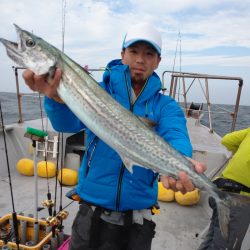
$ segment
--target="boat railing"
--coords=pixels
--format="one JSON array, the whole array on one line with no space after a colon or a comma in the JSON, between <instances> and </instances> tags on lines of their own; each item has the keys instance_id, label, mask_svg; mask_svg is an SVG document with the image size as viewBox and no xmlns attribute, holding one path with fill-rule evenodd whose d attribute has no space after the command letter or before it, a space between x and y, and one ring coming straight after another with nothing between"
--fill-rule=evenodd
<instances>
[{"instance_id":1,"label":"boat railing","mask_svg":"<svg viewBox=\"0 0 250 250\"><path fill-rule=\"evenodd\" d=\"M26 68L22 67L18 67L12 66L13 70L14 70L16 86L16 93L17 97L18 111L19 118L17 122L19 123L23 123L23 119L22 106L22 98L25 97L31 97L38 98L41 96L31 93L21 93L20 91L19 76L18 72L19 70L23 70Z\"/></svg>"},{"instance_id":2,"label":"boat railing","mask_svg":"<svg viewBox=\"0 0 250 250\"><path fill-rule=\"evenodd\" d=\"M12 66L13 69L15 74L16 90L17 97L18 109L18 114L19 116L18 123L22 123L24 122L23 118L22 107L22 98L25 97L40 97L37 95L25 93L21 93L20 91L19 76L19 70L23 70L27 69L23 67L18 67ZM82 67L91 74L95 73L96 72L104 71L106 69L104 68L90 69L85 66L86 67Z\"/></svg>"},{"instance_id":3,"label":"boat railing","mask_svg":"<svg viewBox=\"0 0 250 250\"><path fill-rule=\"evenodd\" d=\"M212 134L213 132L212 117L212 113L209 89L209 80L227 80L234 81L238 83L238 88L235 102L233 105L233 110L229 111L217 105L217 108L223 110L223 112L227 112L232 118L231 127L231 131L235 130L236 121L239 108L241 92L243 84L243 80L241 77L227 76L214 75L194 73L187 72L169 71L167 70L162 73L162 88L163 92L169 91L167 92L171 97L180 102L180 95L183 99L182 98L182 102L185 113L188 117L190 111L190 107L187 106L194 101L192 100L188 102L188 95L195 82L198 81L202 90L204 98L204 102L207 107L207 111L201 111L209 113L208 114L209 130ZM170 78L170 84L169 88L166 87L166 73Z\"/></svg>"},{"instance_id":4,"label":"boat railing","mask_svg":"<svg viewBox=\"0 0 250 250\"><path fill-rule=\"evenodd\" d=\"M200 115L196 118L201 119L201 114L207 112L208 116L209 129L211 133L213 133L212 116L213 110L212 112L211 106L212 104L210 100L209 85L209 80L229 80L238 82L238 89L236 98L235 102L233 106L234 107L232 111L229 111L215 104L212 105L220 109L224 112L228 113L232 118L231 127L231 131L234 131L236 123L240 100L241 92L243 84L243 79L239 77L226 76L203 74L186 72L170 71L167 70L162 73L162 88L163 92L167 92L172 98L180 100L179 99L181 95L183 98L182 102L184 111L187 116L193 108L189 106L189 103L192 104L193 100L188 101L188 95L192 87L196 81L198 81L202 90L204 97L204 104L206 104L207 110L202 109L197 113L195 109L193 111ZM20 67L13 67L15 73L16 85L16 91L18 104L18 108L19 118L18 123L23 123L22 107L22 103L21 99L25 96L35 96L32 94L28 94L20 93L19 85L19 81L18 70L23 70L26 68ZM91 69L84 67L90 74L103 71L108 68L101 68ZM166 74L171 75L170 85L167 89L166 82Z\"/></svg>"},{"instance_id":5,"label":"boat railing","mask_svg":"<svg viewBox=\"0 0 250 250\"><path fill-rule=\"evenodd\" d=\"M18 67L12 66L13 69L15 74L16 88L17 99L18 105L18 110L19 118L18 123L23 123L22 110L21 99L23 94L20 93L19 83L18 70L22 70L26 68L20 67Z\"/></svg>"}]
</instances>

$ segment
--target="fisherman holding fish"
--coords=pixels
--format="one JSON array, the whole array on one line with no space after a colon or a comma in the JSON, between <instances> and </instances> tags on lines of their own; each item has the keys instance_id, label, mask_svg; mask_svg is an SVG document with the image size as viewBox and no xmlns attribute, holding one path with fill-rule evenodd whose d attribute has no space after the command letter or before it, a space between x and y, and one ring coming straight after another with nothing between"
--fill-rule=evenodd
<instances>
[{"instance_id":1,"label":"fisherman holding fish","mask_svg":"<svg viewBox=\"0 0 250 250\"><path fill-rule=\"evenodd\" d=\"M47 114L56 131L76 133L85 128L87 136L86 149L79 172L79 178L76 191L81 200L78 213L73 223L70 249L129 250L150 250L155 231L155 224L152 219L152 209L157 203L158 173L162 174L161 179L165 187L184 192L191 191L196 187L188 170L199 173L204 173L206 166L202 163L192 160L192 149L183 112L177 103L171 97L161 94L161 80L155 72L161 60L162 39L160 34L155 28L148 24L133 25L127 32L122 43L121 59L111 61L107 66L100 85L105 91L101 92L92 81L86 88L95 88L95 91L84 95L88 103L92 102L97 105L103 100L99 107L91 110L91 106L83 104L80 110L78 106L82 101L74 102L74 98L84 89L83 83L79 83L80 88L74 93L75 97L69 100L67 86L74 87L76 80L68 80L68 86L62 84L69 76L66 69L72 70L73 66L71 61L56 64L56 69L52 78L35 73L29 69L24 71L23 76L27 85L33 90L45 94L44 106ZM151 122L152 128L148 129L146 125L130 114L132 113ZM112 100L108 100L106 93L123 106L115 105ZM178 170L177 165L185 167L186 172ZM34 45L26 39L26 45L32 47ZM77 117L84 109L84 113L81 119ZM179 178L175 178L165 175L168 173ZM47 64L53 65L49 59ZM92 99L96 93L96 101ZM85 72L86 78L90 78ZM162 172L163 167L167 170Z\"/></svg>"}]
</instances>

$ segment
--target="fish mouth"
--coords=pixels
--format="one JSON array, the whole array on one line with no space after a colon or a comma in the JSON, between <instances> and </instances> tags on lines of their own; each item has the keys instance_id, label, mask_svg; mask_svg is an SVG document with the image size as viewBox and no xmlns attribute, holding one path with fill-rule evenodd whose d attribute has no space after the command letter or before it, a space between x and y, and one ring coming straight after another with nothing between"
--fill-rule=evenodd
<instances>
[{"instance_id":1,"label":"fish mouth","mask_svg":"<svg viewBox=\"0 0 250 250\"><path fill-rule=\"evenodd\" d=\"M21 34L22 30L18 25L14 24L19 40L19 42L18 43L14 42L1 38L0 39L0 43L1 41L6 48L7 49L11 51L16 53L19 49L21 53L22 50L24 50L24 46L22 44Z\"/></svg>"},{"instance_id":2,"label":"fish mouth","mask_svg":"<svg viewBox=\"0 0 250 250\"><path fill-rule=\"evenodd\" d=\"M5 46L7 53L7 55L11 58L17 63L22 66L23 66L22 59L22 53L25 49L25 46L24 48L23 43L21 37L21 32L22 32L21 28L14 24L19 39L19 43L10 41L3 38L0 38L0 42Z\"/></svg>"},{"instance_id":3,"label":"fish mouth","mask_svg":"<svg viewBox=\"0 0 250 250\"><path fill-rule=\"evenodd\" d=\"M16 52L18 49L18 43L13 42L2 38L0 38L0 42L2 42L4 46L5 46L7 50L9 50L13 52Z\"/></svg>"}]
</instances>

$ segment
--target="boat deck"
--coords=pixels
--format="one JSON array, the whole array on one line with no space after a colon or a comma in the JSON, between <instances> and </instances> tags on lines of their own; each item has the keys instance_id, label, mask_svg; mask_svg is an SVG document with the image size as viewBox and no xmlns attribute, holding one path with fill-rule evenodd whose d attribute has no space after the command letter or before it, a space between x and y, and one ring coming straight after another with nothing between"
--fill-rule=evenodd
<instances>
[{"instance_id":1,"label":"boat deck","mask_svg":"<svg viewBox=\"0 0 250 250\"><path fill-rule=\"evenodd\" d=\"M201 240L200 236L201 230L205 228L209 219L208 213L202 204L206 196L202 196L202 201L198 205L190 207L183 207L174 202L168 203L160 202L161 211L159 215L154 215L154 220L157 224L156 235L153 241L153 245L152 250L171 249L169 250L180 249L187 250L196 249ZM22 213L26 216L33 214L34 216L35 206L34 200L35 194L34 177L21 176L17 173L12 173L12 182L15 205L15 207L17 214ZM7 178L0 179L0 210L1 216L12 212L12 206L10 196L9 182ZM63 224L65 233L70 235L72 222L78 209L78 202L74 202L65 209L70 214ZM39 200L39 204L46 199L47 189L47 180L39 177L38 182L39 189L38 194ZM64 196L66 192L71 189L68 187L63 187L63 196L62 206L65 207L72 201ZM39 218L48 218L48 210L45 208L39 212ZM51 190L53 190L52 197L54 199L55 178L51 178L49 181ZM57 202L59 202L59 189L58 187L57 196Z\"/></svg>"},{"instance_id":2,"label":"boat deck","mask_svg":"<svg viewBox=\"0 0 250 250\"><path fill-rule=\"evenodd\" d=\"M201 241L209 221L211 214L211 210L208 205L206 193L201 193L201 200L197 205L188 207L181 206L174 202L167 203L165 202L160 202L161 212L153 217L157 225L155 238L153 239L152 250L192 250L197 249ZM26 126L36 127L36 125L41 124L38 120L31 123L27 123L24 125L15 124L17 125L6 126L8 148L15 207L17 213L24 213L25 215L34 214L35 208L35 203L34 199L35 195L34 177L21 176L15 169L16 163L20 158L26 157L33 158L28 153L29 141L23 137ZM207 128L188 119L188 125L190 133L190 137L193 144L194 154L194 158L205 162L208 166L207 175L212 174L214 168L219 167L227 157L227 153L223 148L219 146L220 137L215 134L208 133ZM1 159L0 172L0 216L7 214L12 212L12 208L10 192L3 139L3 135L0 131L0 155ZM74 202L65 209L70 213L67 219L64 223L64 232L70 235L72 222L78 209L78 202ZM38 178L38 189L39 205L47 196L48 186L46 178ZM62 207L67 206L71 201L65 197L65 193L71 189L68 187L62 187L63 196ZM53 199L54 199L55 181L55 177L48 180ZM39 212L39 218L48 217L48 212L46 208ZM59 203L60 191L58 186L57 195L57 203ZM243 247L242 250L249 250L249 247ZM248 241L245 246L250 245Z\"/></svg>"}]
</instances>

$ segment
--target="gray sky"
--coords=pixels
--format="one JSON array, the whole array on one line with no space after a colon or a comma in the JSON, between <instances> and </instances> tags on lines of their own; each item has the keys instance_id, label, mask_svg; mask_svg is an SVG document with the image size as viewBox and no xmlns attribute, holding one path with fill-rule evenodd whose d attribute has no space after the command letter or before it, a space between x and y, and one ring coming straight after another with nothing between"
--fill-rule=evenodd
<instances>
[{"instance_id":1,"label":"gray sky","mask_svg":"<svg viewBox=\"0 0 250 250\"><path fill-rule=\"evenodd\" d=\"M235 0L180 0L176 1L166 0L129 0L125 1L119 0L87 0L83 1L77 0L73 1L67 0L65 20L66 25L65 36L65 53L82 65L87 65L91 68L97 68L105 66L111 59L120 58L121 45L124 35L128 27L140 21L150 23L157 27L162 34L163 42L162 62L157 72L160 76L164 70L172 70L179 31L181 35L181 57L179 45L175 65L175 70L224 75L239 76L244 79L243 91L241 101L241 105L250 105L250 30L249 26L250 20L250 0L239 1ZM48 0L39 1L29 0L16 1L12 0L0 0L0 37L13 41L17 40L13 22L22 28L33 32L57 47L62 49L62 14L63 0L54 1ZM15 81L12 67L13 63L6 55L4 47L0 44L0 91L15 92ZM226 83L213 89L213 102L218 103L230 104L236 97L236 86L230 83ZM29 91L21 81L21 92Z\"/></svg>"}]
</instances>

